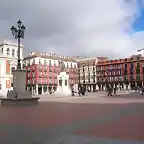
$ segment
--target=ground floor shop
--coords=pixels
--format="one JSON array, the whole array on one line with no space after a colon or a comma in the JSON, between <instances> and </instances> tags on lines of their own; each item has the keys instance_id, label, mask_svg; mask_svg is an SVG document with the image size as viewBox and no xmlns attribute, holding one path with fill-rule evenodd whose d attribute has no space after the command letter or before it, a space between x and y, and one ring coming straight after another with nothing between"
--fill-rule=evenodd
<instances>
[{"instance_id":1,"label":"ground floor shop","mask_svg":"<svg viewBox=\"0 0 144 144\"><path fill-rule=\"evenodd\" d=\"M110 86L114 88L115 87L116 87L120 90L124 89L128 90L132 90L136 88L136 87L140 87L140 88L144 86L144 82L139 82L141 81L137 82L132 81L130 82L119 82L113 83L115 82L111 83L96 83L92 84L88 83L90 84L86 84L82 83L84 84L79 84L79 87L83 86L81 85L85 86L86 91L89 92L95 92L99 90L100 91L105 91L108 86Z\"/></svg>"},{"instance_id":2,"label":"ground floor shop","mask_svg":"<svg viewBox=\"0 0 144 144\"><path fill-rule=\"evenodd\" d=\"M33 85L28 85L26 86L26 90L30 90L31 91L33 95L48 94L50 94L56 91L57 89L57 84L53 85L55 84L50 84L52 85L48 84L50 85L44 84L46 85L42 84L35 84ZM75 85L70 85L70 89L72 89L72 86L76 92L76 89L78 89L77 86L77 84L73 84Z\"/></svg>"},{"instance_id":3,"label":"ground floor shop","mask_svg":"<svg viewBox=\"0 0 144 144\"><path fill-rule=\"evenodd\" d=\"M26 89L31 91L33 95L45 94L49 94L55 91L56 91L57 87L57 85L48 85L36 84L34 85L30 85L26 86Z\"/></svg>"}]
</instances>

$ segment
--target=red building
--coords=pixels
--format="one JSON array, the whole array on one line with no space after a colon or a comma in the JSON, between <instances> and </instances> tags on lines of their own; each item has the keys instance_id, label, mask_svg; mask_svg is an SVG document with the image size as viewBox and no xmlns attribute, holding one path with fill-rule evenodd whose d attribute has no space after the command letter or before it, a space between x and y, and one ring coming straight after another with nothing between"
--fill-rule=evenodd
<instances>
[{"instance_id":1,"label":"red building","mask_svg":"<svg viewBox=\"0 0 144 144\"><path fill-rule=\"evenodd\" d=\"M104 89L107 85L111 84L112 86L117 85L121 88L133 88L136 86L143 86L144 78L144 57L141 56L143 55L134 55L129 58L122 59L112 60L99 61L96 66L97 72L97 83L100 89Z\"/></svg>"},{"instance_id":2,"label":"red building","mask_svg":"<svg viewBox=\"0 0 144 144\"><path fill-rule=\"evenodd\" d=\"M57 80L57 76L61 71L61 61L63 61L65 68L64 66L65 71L69 76L69 82L70 86L74 85L75 86L78 82L78 77L77 62L74 60L68 57L59 57L53 54L45 53L41 53L31 52L29 56L24 58L23 62L23 66L27 71L26 80L27 88L31 90L33 94L42 94L47 93L53 90L55 91L56 90L58 81Z\"/></svg>"}]
</instances>

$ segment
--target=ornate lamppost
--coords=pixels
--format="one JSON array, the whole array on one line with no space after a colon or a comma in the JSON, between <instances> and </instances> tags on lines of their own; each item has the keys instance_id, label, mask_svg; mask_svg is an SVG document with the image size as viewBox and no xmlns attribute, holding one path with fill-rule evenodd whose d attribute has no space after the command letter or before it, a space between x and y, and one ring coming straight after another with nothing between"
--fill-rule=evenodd
<instances>
[{"instance_id":1,"label":"ornate lamppost","mask_svg":"<svg viewBox=\"0 0 144 144\"><path fill-rule=\"evenodd\" d=\"M11 27L11 31L14 38L18 40L18 58L17 69L21 70L19 69L21 69L21 65L20 52L20 40L23 39L24 39L25 26L21 24L23 23L19 20L18 23L17 21L18 27L17 28L13 26Z\"/></svg>"}]
</instances>

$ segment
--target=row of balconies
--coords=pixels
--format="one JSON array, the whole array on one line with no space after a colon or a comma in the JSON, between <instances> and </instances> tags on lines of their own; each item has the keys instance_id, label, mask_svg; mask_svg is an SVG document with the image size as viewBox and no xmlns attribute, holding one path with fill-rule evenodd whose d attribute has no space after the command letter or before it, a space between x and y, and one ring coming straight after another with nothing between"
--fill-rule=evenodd
<instances>
[{"instance_id":1,"label":"row of balconies","mask_svg":"<svg viewBox=\"0 0 144 144\"><path fill-rule=\"evenodd\" d=\"M53 79L49 79L47 82L47 79L39 79L38 81L34 80L29 80L28 79L27 84L57 84L58 83L57 79L51 80ZM77 83L78 80L76 79L69 79L69 83Z\"/></svg>"},{"instance_id":2,"label":"row of balconies","mask_svg":"<svg viewBox=\"0 0 144 144\"><path fill-rule=\"evenodd\" d=\"M38 73L38 77L56 77L57 79L57 74L48 73L50 74L46 73L42 74L43 73L39 74ZM36 77L36 74L34 73L30 74L28 74L27 77L29 78L34 77L32 78ZM77 75L71 75L70 73L69 77L72 78L70 77L74 78L77 78L79 76Z\"/></svg>"},{"instance_id":3,"label":"row of balconies","mask_svg":"<svg viewBox=\"0 0 144 144\"><path fill-rule=\"evenodd\" d=\"M111 70L122 69L122 65L119 65L115 66L103 66L101 67L97 66L96 69L97 71L106 70Z\"/></svg>"},{"instance_id":4,"label":"row of balconies","mask_svg":"<svg viewBox=\"0 0 144 144\"><path fill-rule=\"evenodd\" d=\"M116 77L97 77L98 82L100 80L101 81L105 80L112 81L124 81L129 80L133 81L134 80L138 80L142 78L141 75L132 75L128 76ZM144 76L143 75L143 77L144 77Z\"/></svg>"}]
</instances>

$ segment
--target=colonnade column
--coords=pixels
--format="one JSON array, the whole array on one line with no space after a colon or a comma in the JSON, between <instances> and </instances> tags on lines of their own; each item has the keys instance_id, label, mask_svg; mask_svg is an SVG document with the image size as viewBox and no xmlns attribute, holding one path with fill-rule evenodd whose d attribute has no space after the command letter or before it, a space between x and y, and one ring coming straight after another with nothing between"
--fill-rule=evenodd
<instances>
[{"instance_id":1,"label":"colonnade column","mask_svg":"<svg viewBox=\"0 0 144 144\"><path fill-rule=\"evenodd\" d=\"M42 84L42 94L44 94L44 88Z\"/></svg>"},{"instance_id":2,"label":"colonnade column","mask_svg":"<svg viewBox=\"0 0 144 144\"><path fill-rule=\"evenodd\" d=\"M36 84L36 95L40 94L38 92L38 84Z\"/></svg>"}]
</instances>

